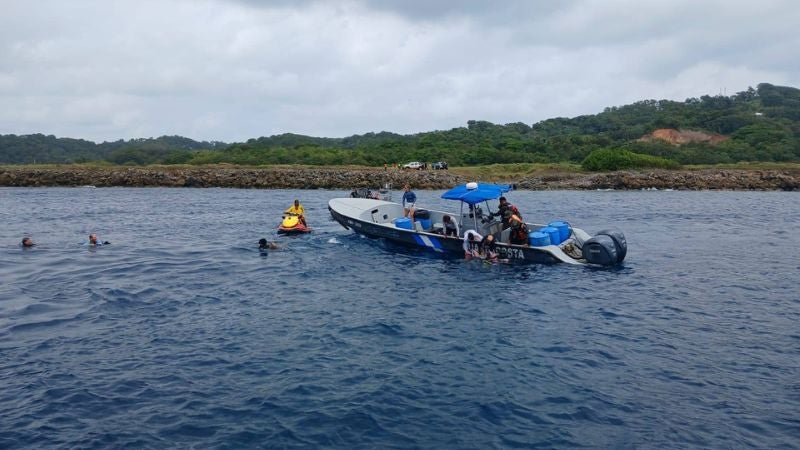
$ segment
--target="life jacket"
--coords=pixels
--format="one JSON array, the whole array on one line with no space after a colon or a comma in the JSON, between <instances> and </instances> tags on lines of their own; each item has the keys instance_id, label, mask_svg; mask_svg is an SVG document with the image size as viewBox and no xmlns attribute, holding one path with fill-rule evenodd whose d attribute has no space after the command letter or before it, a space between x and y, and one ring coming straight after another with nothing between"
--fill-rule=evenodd
<instances>
[{"instance_id":1,"label":"life jacket","mask_svg":"<svg viewBox=\"0 0 800 450\"><path fill-rule=\"evenodd\" d=\"M509 223L512 229L511 234L516 240L527 240L528 231L527 226L521 219L518 215L514 214L509 219Z\"/></svg>"}]
</instances>

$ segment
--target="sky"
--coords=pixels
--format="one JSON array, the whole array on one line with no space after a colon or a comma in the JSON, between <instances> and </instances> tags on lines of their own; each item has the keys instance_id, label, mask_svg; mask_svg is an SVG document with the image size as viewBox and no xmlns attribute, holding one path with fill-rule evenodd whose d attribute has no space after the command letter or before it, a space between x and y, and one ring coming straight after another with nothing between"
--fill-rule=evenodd
<instances>
[{"instance_id":1,"label":"sky","mask_svg":"<svg viewBox=\"0 0 800 450\"><path fill-rule=\"evenodd\" d=\"M704 95L731 95L763 82L800 88L800 4L796 0L722 1L684 0L452 0L318 0L0 0L0 135L41 133L97 141L179 135L199 140L234 142L286 132L333 138L380 131L408 134L466 126L467 120L531 124L554 117L574 117L647 99L683 100Z\"/></svg>"}]
</instances>

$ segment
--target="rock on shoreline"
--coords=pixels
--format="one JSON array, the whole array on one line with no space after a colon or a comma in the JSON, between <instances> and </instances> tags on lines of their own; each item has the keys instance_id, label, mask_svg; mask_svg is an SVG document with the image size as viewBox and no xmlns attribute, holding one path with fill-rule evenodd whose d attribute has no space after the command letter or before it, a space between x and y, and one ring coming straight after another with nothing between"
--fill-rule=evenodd
<instances>
[{"instance_id":1,"label":"rock on shoreline","mask_svg":"<svg viewBox=\"0 0 800 450\"><path fill-rule=\"evenodd\" d=\"M376 187L390 182L397 190L407 181L416 189L444 189L472 180L466 176L444 171L404 171L376 169L310 168L174 168L167 167L107 168L63 167L39 168L6 166L0 168L0 186L34 187L39 186L80 186L91 185L99 187L117 186L136 187L198 187L316 189L349 189L357 187ZM515 181L519 189L536 190L589 190L602 189L635 190L654 188L684 190L778 190L793 191L800 190L800 169L750 170L726 169L705 169L693 171L625 171L606 173L571 173L549 172L527 176Z\"/></svg>"}]
</instances>

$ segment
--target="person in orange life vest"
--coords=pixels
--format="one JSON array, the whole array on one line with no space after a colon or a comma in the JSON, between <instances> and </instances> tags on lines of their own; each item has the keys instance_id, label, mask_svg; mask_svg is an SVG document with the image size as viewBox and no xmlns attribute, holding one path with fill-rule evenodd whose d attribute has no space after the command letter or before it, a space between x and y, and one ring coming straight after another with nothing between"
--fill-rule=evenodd
<instances>
[{"instance_id":1,"label":"person in orange life vest","mask_svg":"<svg viewBox=\"0 0 800 450\"><path fill-rule=\"evenodd\" d=\"M509 225L512 230L510 236L510 243L517 245L528 245L528 230L527 226L520 217L515 214L508 208L504 213L504 217L507 218Z\"/></svg>"}]
</instances>

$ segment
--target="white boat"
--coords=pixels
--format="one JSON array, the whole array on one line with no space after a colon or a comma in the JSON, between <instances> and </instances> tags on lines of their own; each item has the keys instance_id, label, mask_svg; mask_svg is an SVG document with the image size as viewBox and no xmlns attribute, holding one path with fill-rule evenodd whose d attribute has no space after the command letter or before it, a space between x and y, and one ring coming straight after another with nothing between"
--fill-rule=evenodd
<instances>
[{"instance_id":1,"label":"white boat","mask_svg":"<svg viewBox=\"0 0 800 450\"><path fill-rule=\"evenodd\" d=\"M621 263L626 256L627 246L624 234L615 230L607 230L592 236L583 230L566 224L568 230L560 229L556 244L544 240L541 245L524 245L512 244L510 240L511 228L502 229L502 223L483 213L479 203L484 202L489 211L488 200L496 199L512 188L504 185L468 183L444 192L442 198L460 201L461 209L459 213L434 210L417 210L413 221L404 217L403 205L389 201L361 198L335 198L330 200L328 205L331 216L345 228L369 237L383 239L408 246L425 248L436 252L458 256L464 256L463 239L469 229L483 236L494 235L498 257L512 262L586 264L608 266ZM456 224L458 236L444 236L444 215L449 216ZM526 223L529 230L537 230L548 227L544 224Z\"/></svg>"}]
</instances>

